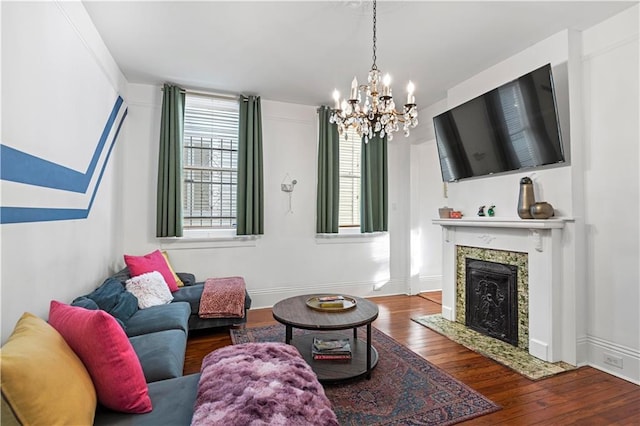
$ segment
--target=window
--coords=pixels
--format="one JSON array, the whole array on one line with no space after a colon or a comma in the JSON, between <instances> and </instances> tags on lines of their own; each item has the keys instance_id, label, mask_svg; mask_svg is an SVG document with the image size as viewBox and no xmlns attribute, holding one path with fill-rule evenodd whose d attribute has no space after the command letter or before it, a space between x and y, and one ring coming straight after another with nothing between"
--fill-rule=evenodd
<instances>
[{"instance_id":1,"label":"window","mask_svg":"<svg viewBox=\"0 0 640 426\"><path fill-rule=\"evenodd\" d=\"M540 157L535 151L536 144L531 125L529 121L530 114L527 113L526 107L520 85L515 83L511 83L498 89L502 110L513 152L517 160L521 167L532 167L541 161Z\"/></svg>"},{"instance_id":2,"label":"window","mask_svg":"<svg viewBox=\"0 0 640 426\"><path fill-rule=\"evenodd\" d=\"M183 157L183 217L185 229L227 229L236 227L236 204L237 182L239 110L238 102L233 99L187 93L185 101Z\"/></svg>"},{"instance_id":3,"label":"window","mask_svg":"<svg viewBox=\"0 0 640 426\"><path fill-rule=\"evenodd\" d=\"M360 172L361 152L361 140L356 131L353 127L349 127L340 140L339 145L339 179L340 183L339 204L339 228L360 227L360 188L361 176Z\"/></svg>"}]
</instances>

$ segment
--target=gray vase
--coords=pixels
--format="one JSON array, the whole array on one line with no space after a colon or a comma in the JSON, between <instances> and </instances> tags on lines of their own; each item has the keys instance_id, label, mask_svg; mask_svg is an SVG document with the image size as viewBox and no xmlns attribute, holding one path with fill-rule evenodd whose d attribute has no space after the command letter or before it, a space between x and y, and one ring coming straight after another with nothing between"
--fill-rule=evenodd
<instances>
[{"instance_id":1,"label":"gray vase","mask_svg":"<svg viewBox=\"0 0 640 426\"><path fill-rule=\"evenodd\" d=\"M532 180L528 177L523 177L520 181L520 190L518 204L518 216L523 219L532 219L533 217L530 211L531 206L535 204L535 200Z\"/></svg>"},{"instance_id":2,"label":"gray vase","mask_svg":"<svg viewBox=\"0 0 640 426\"><path fill-rule=\"evenodd\" d=\"M533 218L538 219L547 219L554 216L554 210L551 204L547 202L535 202L530 208L530 213Z\"/></svg>"}]
</instances>

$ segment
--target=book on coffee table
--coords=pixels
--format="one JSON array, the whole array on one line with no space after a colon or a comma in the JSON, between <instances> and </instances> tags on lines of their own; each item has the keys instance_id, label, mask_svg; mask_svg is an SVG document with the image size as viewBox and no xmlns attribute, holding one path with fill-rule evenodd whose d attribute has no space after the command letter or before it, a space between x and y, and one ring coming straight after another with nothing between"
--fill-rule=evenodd
<instances>
[{"instance_id":1,"label":"book on coffee table","mask_svg":"<svg viewBox=\"0 0 640 426\"><path fill-rule=\"evenodd\" d=\"M318 306L324 308L340 308L344 307L344 297L339 295L333 295L331 296L326 296L318 297Z\"/></svg>"},{"instance_id":2,"label":"book on coffee table","mask_svg":"<svg viewBox=\"0 0 640 426\"><path fill-rule=\"evenodd\" d=\"M314 337L312 348L312 355L314 359L321 360L340 360L351 359L352 355L349 338L337 339L325 339Z\"/></svg>"}]
</instances>

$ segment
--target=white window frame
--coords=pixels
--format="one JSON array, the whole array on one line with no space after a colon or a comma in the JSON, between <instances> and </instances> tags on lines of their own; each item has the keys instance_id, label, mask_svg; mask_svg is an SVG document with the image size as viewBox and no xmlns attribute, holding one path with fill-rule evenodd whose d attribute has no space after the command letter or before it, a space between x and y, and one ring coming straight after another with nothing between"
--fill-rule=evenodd
<instances>
[{"instance_id":1,"label":"white window frame","mask_svg":"<svg viewBox=\"0 0 640 426\"><path fill-rule=\"evenodd\" d=\"M360 234L360 229L361 215L360 208L361 196L360 192L361 184L361 140L354 127L349 127L342 136L339 141L339 234Z\"/></svg>"},{"instance_id":2,"label":"white window frame","mask_svg":"<svg viewBox=\"0 0 640 426\"><path fill-rule=\"evenodd\" d=\"M183 236L190 238L211 239L232 237L236 235L235 225L236 221L237 167L238 126L239 110L237 99L209 94L187 92L185 102L185 113L183 159L183 215L184 219ZM208 207L212 216L204 215L202 221L212 220L208 226L189 226L188 211L205 211ZM193 189L194 181L190 179L190 174L201 177L196 183L201 183L209 188L208 194L200 189L199 193ZM216 208L222 215L214 216L214 200L219 204ZM199 207L193 197L204 198ZM194 145L193 150L188 151L187 144ZM208 206L201 205L209 199ZM214 224L216 220L220 221L218 227ZM190 196L193 201L188 203Z\"/></svg>"}]
</instances>

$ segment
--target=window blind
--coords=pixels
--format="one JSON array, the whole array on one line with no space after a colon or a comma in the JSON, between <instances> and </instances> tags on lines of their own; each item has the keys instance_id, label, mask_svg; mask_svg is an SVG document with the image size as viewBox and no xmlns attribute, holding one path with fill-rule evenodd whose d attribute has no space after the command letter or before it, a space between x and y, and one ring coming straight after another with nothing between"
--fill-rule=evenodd
<instances>
[{"instance_id":1,"label":"window blind","mask_svg":"<svg viewBox=\"0 0 640 426\"><path fill-rule=\"evenodd\" d=\"M236 203L237 181L238 122L239 110L237 100L187 93L185 101L183 168L184 183L183 204L184 228L234 228L236 223Z\"/></svg>"},{"instance_id":2,"label":"window blind","mask_svg":"<svg viewBox=\"0 0 640 426\"><path fill-rule=\"evenodd\" d=\"M339 178L340 182L339 207L339 227L359 227L360 223L360 188L361 176L360 172L361 154L361 140L354 128L349 127L340 141L339 146Z\"/></svg>"}]
</instances>

